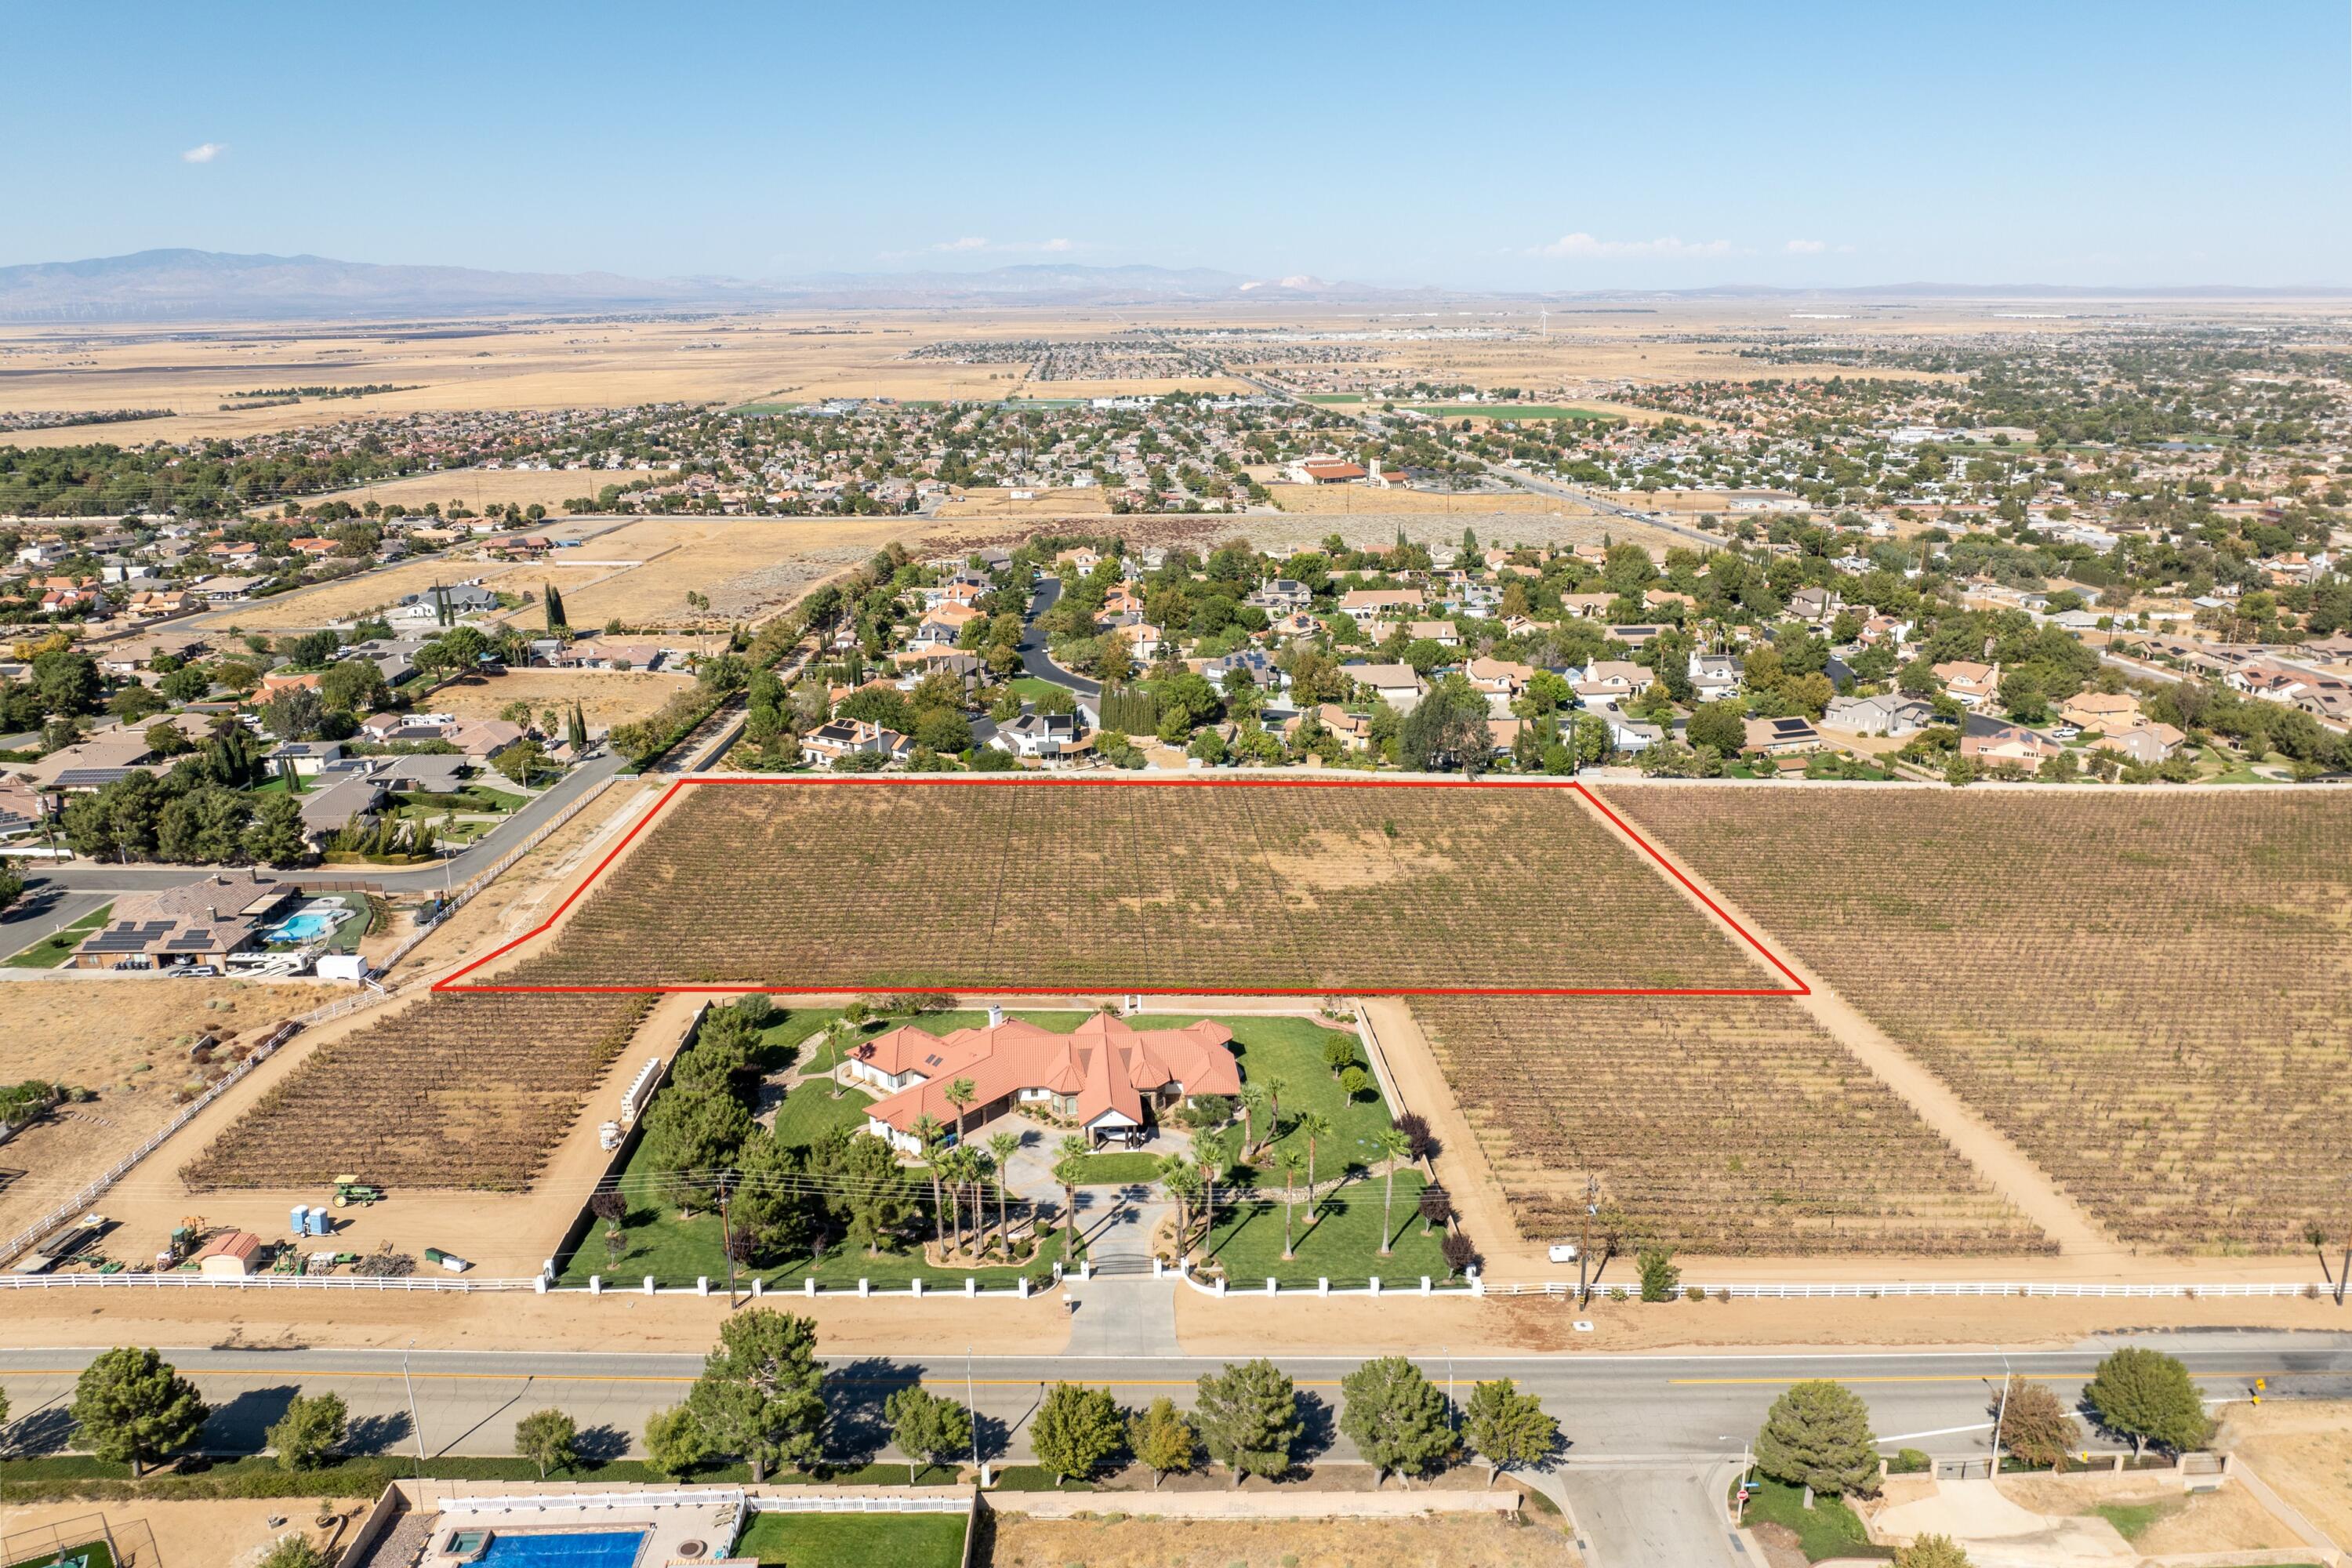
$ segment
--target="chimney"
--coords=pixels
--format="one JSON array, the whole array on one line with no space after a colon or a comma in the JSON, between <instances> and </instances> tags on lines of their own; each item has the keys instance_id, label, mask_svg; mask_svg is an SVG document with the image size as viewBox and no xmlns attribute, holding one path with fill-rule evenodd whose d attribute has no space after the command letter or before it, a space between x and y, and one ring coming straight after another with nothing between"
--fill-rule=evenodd
<instances>
[{"instance_id":1,"label":"chimney","mask_svg":"<svg viewBox=\"0 0 2352 1568\"><path fill-rule=\"evenodd\" d=\"M1001 1005L992 1005L988 1010L988 1026L992 1029L1002 1025L1004 1021L1003 1010Z\"/></svg>"},{"instance_id":2,"label":"chimney","mask_svg":"<svg viewBox=\"0 0 2352 1568\"><path fill-rule=\"evenodd\" d=\"M209 905L205 909L208 923L217 923L220 918L216 907Z\"/></svg>"}]
</instances>

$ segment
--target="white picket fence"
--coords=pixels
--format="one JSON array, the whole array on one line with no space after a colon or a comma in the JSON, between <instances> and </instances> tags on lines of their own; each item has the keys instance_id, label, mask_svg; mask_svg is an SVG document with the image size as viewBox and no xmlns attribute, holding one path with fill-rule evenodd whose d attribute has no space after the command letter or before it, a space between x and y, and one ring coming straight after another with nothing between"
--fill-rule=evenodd
<instances>
[{"instance_id":1,"label":"white picket fence","mask_svg":"<svg viewBox=\"0 0 2352 1568\"><path fill-rule=\"evenodd\" d=\"M2330 1286L2286 1282L2086 1283L2061 1282L1906 1281L1877 1283L1822 1282L1677 1286L1676 1298L1688 1289L1700 1289L1712 1299L1727 1295L1733 1299L1859 1299L1937 1297L2108 1299L2293 1298L2332 1289ZM1570 1281L1514 1282L1485 1281L1479 1293L1487 1296L1530 1296L1574 1298L1578 1287ZM1593 1295L1605 1296L1625 1287L1594 1288Z\"/></svg>"},{"instance_id":2,"label":"white picket fence","mask_svg":"<svg viewBox=\"0 0 2352 1568\"><path fill-rule=\"evenodd\" d=\"M282 1275L217 1277L172 1271L156 1273L0 1274L0 1289L153 1289L209 1290L272 1289L366 1291L442 1291L467 1293L538 1290L540 1279L439 1278L421 1276L390 1278Z\"/></svg>"},{"instance_id":3,"label":"white picket fence","mask_svg":"<svg viewBox=\"0 0 2352 1568\"><path fill-rule=\"evenodd\" d=\"M303 1026L348 1012L355 1002L375 998L352 997L331 1004L282 1025L231 1070L184 1107L168 1123L81 1191L24 1230L0 1244L0 1265L7 1264L47 1234L83 1213L115 1183L219 1097L241 1080Z\"/></svg>"}]
</instances>

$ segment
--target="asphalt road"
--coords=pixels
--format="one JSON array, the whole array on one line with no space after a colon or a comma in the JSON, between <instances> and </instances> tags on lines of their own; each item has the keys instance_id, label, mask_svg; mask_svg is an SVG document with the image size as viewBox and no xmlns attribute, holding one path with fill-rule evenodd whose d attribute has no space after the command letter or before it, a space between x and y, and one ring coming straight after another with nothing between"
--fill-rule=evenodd
<instances>
[{"instance_id":1,"label":"asphalt road","mask_svg":"<svg viewBox=\"0 0 2352 1568\"><path fill-rule=\"evenodd\" d=\"M572 801L621 771L627 759L607 752L591 759L516 810L477 842L443 865L406 870L374 868L325 867L279 874L291 881L366 879L394 892L421 892L457 887L488 868ZM50 889L60 895L153 891L186 884L209 874L210 868L109 865L101 862L77 861L62 866L27 871L28 898ZM47 932L36 930L23 939L27 942Z\"/></svg>"},{"instance_id":2,"label":"asphalt road","mask_svg":"<svg viewBox=\"0 0 2352 1568\"><path fill-rule=\"evenodd\" d=\"M1083 698L1097 698L1101 692L1101 683L1066 670L1053 662L1045 652L1045 637L1036 630L1036 619L1053 606L1059 597L1063 587L1058 579L1048 577L1040 584L1024 620L1024 637L1019 649L1025 674L1066 689Z\"/></svg>"},{"instance_id":3,"label":"asphalt road","mask_svg":"<svg viewBox=\"0 0 2352 1568\"><path fill-rule=\"evenodd\" d=\"M1465 1399L1474 1381L1512 1376L1561 1420L1570 1469L1589 1461L1678 1469L1738 1458L1780 1391L1804 1377L1835 1377L1868 1399L1881 1441L1948 1456L1983 1452L1990 1426L1988 1401L2002 1374L2002 1357L1988 1352L1852 1352L1792 1355L1639 1356L1417 1357L1425 1373ZM514 1422L540 1407L561 1406L614 1447L633 1446L648 1415L680 1400L700 1367L699 1356L580 1352L513 1353L416 1350L410 1363L416 1411L427 1453L510 1454ZM166 1351L215 1406L206 1443L224 1451L254 1449L294 1394L341 1393L365 1442L399 1451L414 1445L400 1351L189 1349ZM978 1357L970 1369L986 1451L996 1457L1026 1458L1028 1425L1048 1384L1067 1379L1107 1386L1126 1405L1166 1394L1189 1406L1196 1379L1219 1363L1200 1357ZM2272 1397L2352 1397L2352 1335L2204 1333L2147 1338L2187 1361L2211 1400L2242 1398L2264 1376ZM843 1454L877 1451L883 1445L879 1410L889 1391L918 1379L961 1400L967 1366L960 1354L834 1360L830 1385ZM0 1384L9 1394L16 1446L39 1450L65 1443L74 1378L95 1349L0 1351ZM1342 1460L1353 1456L1334 1429L1340 1380L1354 1360L1278 1357L1310 1399L1309 1442ZM2087 1349L2010 1355L2019 1373L2049 1381L2071 1403L2108 1342Z\"/></svg>"},{"instance_id":4,"label":"asphalt road","mask_svg":"<svg viewBox=\"0 0 2352 1568\"><path fill-rule=\"evenodd\" d=\"M1735 1534L1721 1520L1717 1499L1729 1489L1725 1464L1714 1463L1624 1466L1572 1464L1561 1467L1553 1478L1576 1522L1588 1561L1601 1568L1630 1568L1636 1564L1667 1568L1698 1568L1706 1564L1729 1565L1742 1563Z\"/></svg>"}]
</instances>

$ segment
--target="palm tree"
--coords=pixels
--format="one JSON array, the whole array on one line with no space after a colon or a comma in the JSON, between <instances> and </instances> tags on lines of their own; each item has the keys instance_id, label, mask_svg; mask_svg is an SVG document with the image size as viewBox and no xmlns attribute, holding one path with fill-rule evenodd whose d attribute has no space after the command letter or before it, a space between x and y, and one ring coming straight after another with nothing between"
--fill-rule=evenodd
<instances>
[{"instance_id":1,"label":"palm tree","mask_svg":"<svg viewBox=\"0 0 2352 1568\"><path fill-rule=\"evenodd\" d=\"M1409 1156L1412 1140L1404 1133L1392 1126L1382 1130L1375 1135L1374 1145L1387 1163L1383 1224L1378 1255L1388 1256L1392 1251L1391 1246L1394 1173L1397 1163Z\"/></svg>"},{"instance_id":2,"label":"palm tree","mask_svg":"<svg viewBox=\"0 0 2352 1568\"><path fill-rule=\"evenodd\" d=\"M971 1151L960 1143L941 1151L936 1161L936 1168L945 1185L946 1216L950 1231L947 1251L950 1254L962 1249L963 1188L972 1173L973 1156Z\"/></svg>"},{"instance_id":3,"label":"palm tree","mask_svg":"<svg viewBox=\"0 0 2352 1568\"><path fill-rule=\"evenodd\" d=\"M1160 1157L1156 1167L1156 1175L1178 1205L1176 1234L1180 1257L1188 1248L1191 1220L1190 1196L1195 1185L1191 1162L1185 1154L1172 1152Z\"/></svg>"},{"instance_id":4,"label":"palm tree","mask_svg":"<svg viewBox=\"0 0 2352 1568\"><path fill-rule=\"evenodd\" d=\"M1052 1172L1064 1189L1066 1221L1065 1267L1075 1261L1076 1240L1076 1187L1081 1184L1087 1170L1085 1161L1092 1152L1090 1141L1081 1134L1068 1134L1056 1146L1060 1156Z\"/></svg>"},{"instance_id":5,"label":"palm tree","mask_svg":"<svg viewBox=\"0 0 2352 1568\"><path fill-rule=\"evenodd\" d=\"M1007 1184L1010 1163L1021 1146L1021 1136L1006 1131L989 1136L986 1143L994 1160L999 1214L998 1233L1009 1251L1010 1246L1007 1209Z\"/></svg>"},{"instance_id":6,"label":"palm tree","mask_svg":"<svg viewBox=\"0 0 2352 1568\"><path fill-rule=\"evenodd\" d=\"M943 1222L940 1163L944 1129L936 1119L926 1113L919 1116L911 1131L918 1142L926 1164L930 1183L933 1204L933 1219L935 1231Z\"/></svg>"},{"instance_id":7,"label":"palm tree","mask_svg":"<svg viewBox=\"0 0 2352 1568\"><path fill-rule=\"evenodd\" d=\"M1257 1136L1255 1129L1257 1117L1267 1111L1271 1097L1265 1086L1254 1083L1243 1087L1239 1098L1244 1119L1244 1158L1253 1158L1263 1147L1264 1141Z\"/></svg>"},{"instance_id":8,"label":"palm tree","mask_svg":"<svg viewBox=\"0 0 2352 1568\"><path fill-rule=\"evenodd\" d=\"M1281 1095L1287 1089L1286 1080L1278 1075L1270 1075L1262 1081L1267 1096L1268 1112L1268 1141L1280 1135L1279 1102Z\"/></svg>"},{"instance_id":9,"label":"palm tree","mask_svg":"<svg viewBox=\"0 0 2352 1568\"><path fill-rule=\"evenodd\" d=\"M1230 1153L1221 1137L1213 1132L1196 1132L1192 1139L1191 1156L1204 1179L1202 1212L1205 1246L1207 1235L1213 1231L1215 1186L1219 1173L1230 1160Z\"/></svg>"},{"instance_id":10,"label":"palm tree","mask_svg":"<svg viewBox=\"0 0 2352 1568\"><path fill-rule=\"evenodd\" d=\"M961 1078L952 1081L942 1091L943 1098L956 1109L955 1131L959 1144L963 1141L965 1113L975 1099L976 1087L970 1078Z\"/></svg>"},{"instance_id":11,"label":"palm tree","mask_svg":"<svg viewBox=\"0 0 2352 1568\"><path fill-rule=\"evenodd\" d=\"M1300 1114L1296 1129L1304 1135L1307 1143L1307 1183L1309 1202L1312 1208L1317 1183L1317 1158L1319 1140L1332 1136L1335 1129L1329 1120L1315 1110Z\"/></svg>"},{"instance_id":12,"label":"palm tree","mask_svg":"<svg viewBox=\"0 0 2352 1568\"><path fill-rule=\"evenodd\" d=\"M1296 1191L1295 1185L1297 1173L1307 1164L1304 1156L1296 1148L1283 1150L1276 1161L1285 1176L1286 1225L1283 1261L1292 1261L1295 1257L1292 1234Z\"/></svg>"}]
</instances>

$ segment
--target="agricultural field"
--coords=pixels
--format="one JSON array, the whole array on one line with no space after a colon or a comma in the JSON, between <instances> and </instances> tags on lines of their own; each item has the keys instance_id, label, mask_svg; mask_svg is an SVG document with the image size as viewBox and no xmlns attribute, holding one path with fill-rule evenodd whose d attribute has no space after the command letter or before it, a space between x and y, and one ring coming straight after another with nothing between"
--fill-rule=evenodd
<instances>
[{"instance_id":1,"label":"agricultural field","mask_svg":"<svg viewBox=\"0 0 2352 1568\"><path fill-rule=\"evenodd\" d=\"M686 786L537 951L506 970L461 982L640 985L738 984L775 987L967 989L1003 985L1097 989L1381 991L1420 986L1754 987L1777 985L1728 931L1695 909L1569 789L1507 788L790 782Z\"/></svg>"},{"instance_id":2,"label":"agricultural field","mask_svg":"<svg viewBox=\"0 0 2352 1568\"><path fill-rule=\"evenodd\" d=\"M399 1188L522 1190L577 1119L591 1089L625 1047L650 1005L646 998L559 995L433 995L321 1046L181 1172L191 1190L299 1187L329 1182L341 1171L365 1170L372 1180Z\"/></svg>"},{"instance_id":3,"label":"agricultural field","mask_svg":"<svg viewBox=\"0 0 2352 1568\"><path fill-rule=\"evenodd\" d=\"M2294 1252L2308 1224L2341 1224L2340 1135L2352 1094L2352 800L2326 791L2085 792L1886 788L1841 793L1827 804L1796 792L1680 786L1609 788L1607 798L1797 953L2007 1134L2121 1241L2155 1247Z\"/></svg>"},{"instance_id":4,"label":"agricultural field","mask_svg":"<svg viewBox=\"0 0 2352 1568\"><path fill-rule=\"evenodd\" d=\"M1769 998L1416 998L1410 1005L1505 1192L1519 1233L1538 1243L1577 1237L1587 1174L1599 1177L1603 1208L1623 1216L1616 1228L1626 1247L1654 1238L1680 1250L1714 1254L2021 1254L2052 1250L2050 1244L1911 1109L1791 1003Z\"/></svg>"}]
</instances>

